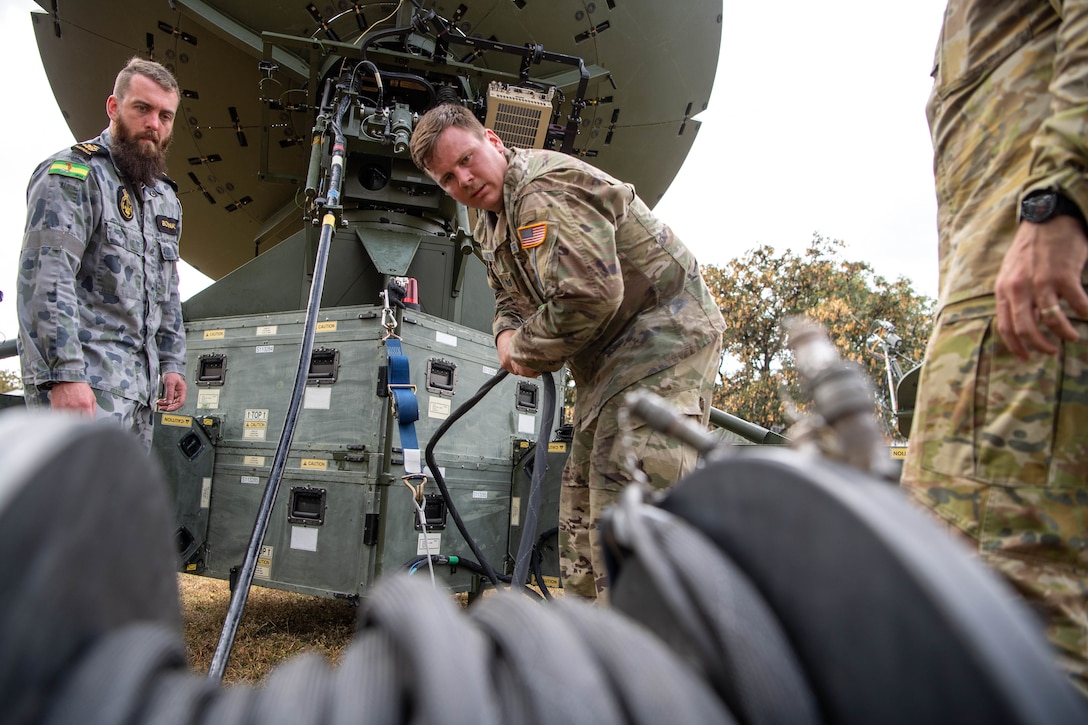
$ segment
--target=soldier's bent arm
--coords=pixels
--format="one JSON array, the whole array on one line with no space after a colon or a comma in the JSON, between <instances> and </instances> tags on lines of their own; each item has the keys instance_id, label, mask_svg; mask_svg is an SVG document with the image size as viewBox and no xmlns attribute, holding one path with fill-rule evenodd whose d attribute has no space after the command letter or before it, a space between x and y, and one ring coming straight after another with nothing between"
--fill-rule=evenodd
<instances>
[{"instance_id":1,"label":"soldier's bent arm","mask_svg":"<svg viewBox=\"0 0 1088 725\"><path fill-rule=\"evenodd\" d=\"M602 201L564 192L526 194L520 204L517 217L520 225L548 222L548 229L544 241L532 251L536 275L545 301L511 339L511 356L518 363L535 370L556 370L572 355L592 340L612 319L624 299L624 283L615 243L615 220L607 210L598 208ZM621 188L607 190L604 195L622 194Z\"/></svg>"}]
</instances>

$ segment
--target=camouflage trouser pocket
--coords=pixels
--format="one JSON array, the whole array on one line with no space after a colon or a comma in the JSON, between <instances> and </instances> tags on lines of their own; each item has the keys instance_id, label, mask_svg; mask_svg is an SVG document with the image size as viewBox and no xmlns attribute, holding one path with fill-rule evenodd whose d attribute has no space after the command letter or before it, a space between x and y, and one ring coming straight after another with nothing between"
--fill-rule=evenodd
<instances>
[{"instance_id":1,"label":"camouflage trouser pocket","mask_svg":"<svg viewBox=\"0 0 1088 725\"><path fill-rule=\"evenodd\" d=\"M973 443L976 432L977 377L983 343L989 329L990 317L957 318L950 321L942 315L928 347L916 400L914 419L911 433L912 455L917 456L923 469L951 477L975 478Z\"/></svg>"},{"instance_id":2,"label":"camouflage trouser pocket","mask_svg":"<svg viewBox=\"0 0 1088 725\"><path fill-rule=\"evenodd\" d=\"M942 316L930 344L918 397L911 446L923 479L920 484L905 481L905 486L923 486L930 501L940 513L979 539L982 550L1013 556L1082 566L1088 559L1088 441L1088 342L1065 343L1057 357L1035 353L1025 362L1010 354L998 337L993 314L960 314ZM1074 322L1083 340L1088 340L1088 323Z\"/></svg>"},{"instance_id":3,"label":"camouflage trouser pocket","mask_svg":"<svg viewBox=\"0 0 1088 725\"><path fill-rule=\"evenodd\" d=\"M600 450L600 458L592 463L606 474L596 478L602 489L617 492L628 483L627 474L622 472L628 460L632 460L647 477L652 487L658 489L668 488L696 468L698 460L697 452L668 433L659 431L644 423L636 425L628 431L618 431L609 448ZM691 425L699 426L703 418L700 390L694 389L672 394L667 403L678 414L684 416Z\"/></svg>"},{"instance_id":4,"label":"camouflage trouser pocket","mask_svg":"<svg viewBox=\"0 0 1088 725\"><path fill-rule=\"evenodd\" d=\"M911 437L920 445L921 468L946 476L1011 487L1083 487L1088 484L1088 344L1067 342L1057 357L1035 353L1026 361L1017 360L998 339L993 314L959 314L940 320L928 350L916 407L916 419ZM1088 339L1088 324L1077 323L1083 339Z\"/></svg>"}]
</instances>

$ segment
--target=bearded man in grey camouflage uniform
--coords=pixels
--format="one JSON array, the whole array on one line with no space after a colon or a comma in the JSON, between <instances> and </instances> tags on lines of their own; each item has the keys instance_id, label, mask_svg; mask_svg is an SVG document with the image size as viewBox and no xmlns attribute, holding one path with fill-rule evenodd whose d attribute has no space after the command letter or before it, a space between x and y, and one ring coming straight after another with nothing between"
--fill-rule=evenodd
<instances>
[{"instance_id":1,"label":"bearded man in grey camouflage uniform","mask_svg":"<svg viewBox=\"0 0 1088 725\"><path fill-rule=\"evenodd\" d=\"M39 165L28 184L28 211L17 282L18 344L27 406L73 411L91 417L116 420L134 432L150 448L154 402L164 411L178 410L185 402L184 358L185 344L176 268L181 230L181 209L176 186L165 174L165 157L179 100L178 85L169 71L158 63L133 57L120 72L106 104L110 125L98 138L74 146ZM161 383L163 394L156 402Z\"/></svg>"},{"instance_id":2,"label":"bearded man in grey camouflage uniform","mask_svg":"<svg viewBox=\"0 0 1088 725\"><path fill-rule=\"evenodd\" d=\"M628 449L621 445L618 414L625 392L643 388L666 398L679 412L706 426L721 354L722 316L701 275L697 261L671 230L654 216L632 187L575 158L547 150L508 149L493 131L484 128L467 108L446 103L427 112L416 127L411 142L412 160L455 200L482 211L474 235L497 301L493 329L502 368L527 378L568 365L577 386L573 444L563 476L559 516L561 564L565 590L590 598L604 597L607 588L597 526L603 510L613 503L629 480L621 464ZM655 487L668 487L696 466L696 453L643 425L632 432L630 450Z\"/></svg>"},{"instance_id":3,"label":"bearded man in grey camouflage uniform","mask_svg":"<svg viewBox=\"0 0 1088 725\"><path fill-rule=\"evenodd\" d=\"M935 84L928 109L935 150L941 284L939 317L926 353L902 486L960 533L988 563L1004 574L1043 616L1062 665L1082 691L1088 694L1088 295L1085 291L1088 247L1084 221L1088 195L1088 0L952 0L947 8L934 71Z\"/></svg>"}]
</instances>

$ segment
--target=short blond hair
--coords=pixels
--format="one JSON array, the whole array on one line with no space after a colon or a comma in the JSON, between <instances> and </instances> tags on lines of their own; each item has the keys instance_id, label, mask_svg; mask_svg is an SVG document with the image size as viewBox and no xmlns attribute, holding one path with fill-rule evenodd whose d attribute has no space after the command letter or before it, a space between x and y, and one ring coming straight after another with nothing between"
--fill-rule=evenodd
<instances>
[{"instance_id":1,"label":"short blond hair","mask_svg":"<svg viewBox=\"0 0 1088 725\"><path fill-rule=\"evenodd\" d=\"M483 139L485 133L485 128L468 107L455 103L443 103L428 110L416 125L410 143L410 151L413 162L420 170L427 172L439 138L446 129L453 127L462 128Z\"/></svg>"},{"instance_id":2,"label":"short blond hair","mask_svg":"<svg viewBox=\"0 0 1088 725\"><path fill-rule=\"evenodd\" d=\"M113 90L113 94L118 100L122 100L127 92L133 76L138 74L147 77L165 90L172 91L180 97L180 92L178 84L172 73L165 67L157 62L136 56L128 60L123 68L117 74Z\"/></svg>"}]
</instances>

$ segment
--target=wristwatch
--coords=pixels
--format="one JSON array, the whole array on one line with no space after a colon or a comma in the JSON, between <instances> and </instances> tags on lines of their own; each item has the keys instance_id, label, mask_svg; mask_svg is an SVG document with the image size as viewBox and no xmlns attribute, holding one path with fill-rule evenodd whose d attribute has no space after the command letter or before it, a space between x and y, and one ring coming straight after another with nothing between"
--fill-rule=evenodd
<instances>
[{"instance_id":1,"label":"wristwatch","mask_svg":"<svg viewBox=\"0 0 1088 725\"><path fill-rule=\"evenodd\" d=\"M1038 190L1030 193L1021 201L1020 220L1035 223L1043 223L1057 216L1071 216L1077 219L1084 225L1085 221L1084 214L1076 204L1058 191L1052 190Z\"/></svg>"}]
</instances>

